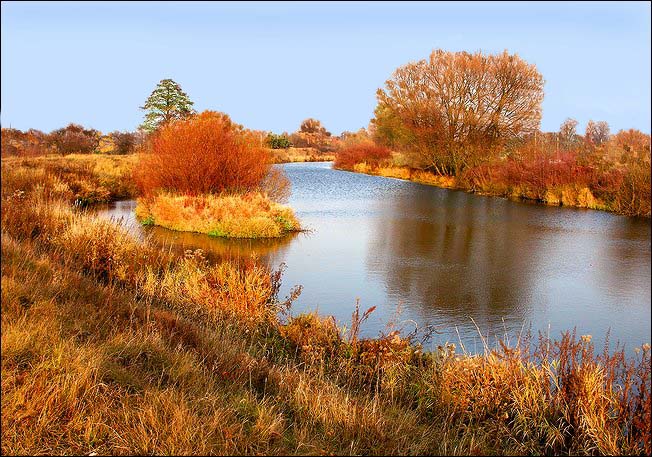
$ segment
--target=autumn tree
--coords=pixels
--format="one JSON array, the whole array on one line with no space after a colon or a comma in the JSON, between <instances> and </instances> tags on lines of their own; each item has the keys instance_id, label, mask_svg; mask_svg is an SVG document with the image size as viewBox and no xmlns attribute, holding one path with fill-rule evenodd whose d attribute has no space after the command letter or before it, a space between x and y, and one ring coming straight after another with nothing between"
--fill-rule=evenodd
<instances>
[{"instance_id":1,"label":"autumn tree","mask_svg":"<svg viewBox=\"0 0 652 457\"><path fill-rule=\"evenodd\" d=\"M621 130L610 139L616 146L629 155L637 156L646 155L646 153L649 158L651 145L650 136L636 129L631 129L627 130Z\"/></svg>"},{"instance_id":2,"label":"autumn tree","mask_svg":"<svg viewBox=\"0 0 652 457\"><path fill-rule=\"evenodd\" d=\"M114 152L118 154L128 154L133 152L143 143L144 139L142 133L134 132L125 132L115 131L109 134L114 146Z\"/></svg>"},{"instance_id":3,"label":"autumn tree","mask_svg":"<svg viewBox=\"0 0 652 457\"><path fill-rule=\"evenodd\" d=\"M101 133L94 129L86 129L82 126L77 124L72 123L65 127L55 130L48 135L48 142L55 147L60 154L82 153L91 153L95 151L99 145L100 141Z\"/></svg>"},{"instance_id":4,"label":"autumn tree","mask_svg":"<svg viewBox=\"0 0 652 457\"><path fill-rule=\"evenodd\" d=\"M35 129L30 129L23 133L20 129L7 128L2 128L2 156L13 155L32 156L46 154L51 152L50 136L42 131Z\"/></svg>"},{"instance_id":5,"label":"autumn tree","mask_svg":"<svg viewBox=\"0 0 652 457\"><path fill-rule=\"evenodd\" d=\"M156 131L159 127L168 123L173 120L184 119L191 115L195 112L192 107L194 103L190 100L188 96L174 80L170 79L165 79L160 81L141 109L147 111L143 124L139 127L145 132L150 133Z\"/></svg>"},{"instance_id":6,"label":"autumn tree","mask_svg":"<svg viewBox=\"0 0 652 457\"><path fill-rule=\"evenodd\" d=\"M2 156L20 155L21 151L21 147L25 140L25 133L18 129L10 128L1 128L1 152Z\"/></svg>"},{"instance_id":7,"label":"autumn tree","mask_svg":"<svg viewBox=\"0 0 652 457\"><path fill-rule=\"evenodd\" d=\"M588 143L595 146L599 146L605 143L609 139L610 131L609 126L607 122L603 121L594 122L593 120L589 120L586 127L585 134L585 138Z\"/></svg>"},{"instance_id":8,"label":"autumn tree","mask_svg":"<svg viewBox=\"0 0 652 457\"><path fill-rule=\"evenodd\" d=\"M437 50L432 52L429 58L400 67L377 93L378 102L374 120L376 140L411 154L413 165L431 169L441 174L455 174L497 152L506 141L516 136L525 135L538 129L540 122L544 80L534 65L529 64L516 55L510 55L506 51L498 55Z\"/></svg>"},{"instance_id":9,"label":"autumn tree","mask_svg":"<svg viewBox=\"0 0 652 457\"><path fill-rule=\"evenodd\" d=\"M567 118L561 125L559 131L559 140L562 146L566 148L572 147L577 141L577 129L578 121L572 118Z\"/></svg>"},{"instance_id":10,"label":"autumn tree","mask_svg":"<svg viewBox=\"0 0 652 457\"><path fill-rule=\"evenodd\" d=\"M327 136L331 136L331 133L326 130L321 123L321 121L312 118L308 118L301 123L299 131L303 133L310 134L314 134Z\"/></svg>"},{"instance_id":11,"label":"autumn tree","mask_svg":"<svg viewBox=\"0 0 652 457\"><path fill-rule=\"evenodd\" d=\"M303 120L300 125L299 130L291 135L290 140L296 147L313 147L322 150L328 149L331 143L331 138L332 134L325 128L319 120L311 118Z\"/></svg>"},{"instance_id":12,"label":"autumn tree","mask_svg":"<svg viewBox=\"0 0 652 457\"><path fill-rule=\"evenodd\" d=\"M343 131L340 136L341 143L343 147L347 147L356 144L365 143L369 143L374 142L370 133L366 128L362 127L356 132L347 131Z\"/></svg>"}]
</instances>

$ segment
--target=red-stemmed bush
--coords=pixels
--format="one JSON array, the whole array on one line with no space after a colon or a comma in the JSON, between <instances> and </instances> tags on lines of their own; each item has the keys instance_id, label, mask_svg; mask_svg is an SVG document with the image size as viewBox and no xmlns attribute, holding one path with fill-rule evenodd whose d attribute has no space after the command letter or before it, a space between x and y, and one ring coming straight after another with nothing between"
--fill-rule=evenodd
<instances>
[{"instance_id":1,"label":"red-stemmed bush","mask_svg":"<svg viewBox=\"0 0 652 457\"><path fill-rule=\"evenodd\" d=\"M358 163L366 163L372 166L378 166L382 160L390 159L391 155L391 151L386 147L376 145L370 142L361 142L361 143L350 145L337 152L335 163L335 167L346 169L353 169L354 165Z\"/></svg>"},{"instance_id":2,"label":"red-stemmed bush","mask_svg":"<svg viewBox=\"0 0 652 457\"><path fill-rule=\"evenodd\" d=\"M148 196L161 190L190 195L229 193L239 193L259 189L270 171L271 163L269 152L259 144L260 140L239 125L233 122L226 114L208 111L186 119L173 122L163 127L154 135L134 172L136 184L143 195Z\"/></svg>"}]
</instances>

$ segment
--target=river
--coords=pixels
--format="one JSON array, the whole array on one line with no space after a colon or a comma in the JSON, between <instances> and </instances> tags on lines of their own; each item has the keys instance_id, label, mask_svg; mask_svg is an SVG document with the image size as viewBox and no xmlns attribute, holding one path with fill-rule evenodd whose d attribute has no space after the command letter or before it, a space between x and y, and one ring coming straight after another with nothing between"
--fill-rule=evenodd
<instances>
[{"instance_id":1,"label":"river","mask_svg":"<svg viewBox=\"0 0 652 457\"><path fill-rule=\"evenodd\" d=\"M126 227L141 236L147 234L160 243L173 243L178 249L203 249L211 258L256 255L273 267L286 263L280 295L285 296L294 285L303 285L302 293L293 306L293 313L316 310L322 315L332 315L343 325L349 324L358 298L361 310L377 307L362 327L362 335L371 337L398 327L406 332L431 326L435 331L426 349L448 341L473 353L482 350L480 332L493 347L498 338L509 338L511 343L527 329L559 337L562 331L577 329L577 335L591 334L600 352L608 329L612 348L618 340L629 350L651 340L651 243L649 219L626 217L600 211L546 206L476 195L398 180L334 170L331 162L282 164L293 186L289 202L304 227L311 230L278 240L222 240L199 234L173 232L162 228L141 227L134 218L135 201L118 202L99 212L102 217L121 218Z\"/></svg>"}]
</instances>

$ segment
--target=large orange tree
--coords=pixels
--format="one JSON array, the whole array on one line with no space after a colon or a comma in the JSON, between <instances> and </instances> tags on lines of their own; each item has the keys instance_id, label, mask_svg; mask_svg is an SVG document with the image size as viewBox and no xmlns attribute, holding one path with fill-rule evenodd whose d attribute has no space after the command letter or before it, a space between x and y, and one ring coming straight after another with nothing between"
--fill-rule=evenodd
<instances>
[{"instance_id":1,"label":"large orange tree","mask_svg":"<svg viewBox=\"0 0 652 457\"><path fill-rule=\"evenodd\" d=\"M540 122L544 80L534 65L529 64L519 57L505 52L497 55L437 50L432 52L429 58L400 67L377 93L378 103L373 121L376 139L388 146L406 152L414 166L431 169L441 174L455 174L496 154L507 141L538 130Z\"/></svg>"}]
</instances>

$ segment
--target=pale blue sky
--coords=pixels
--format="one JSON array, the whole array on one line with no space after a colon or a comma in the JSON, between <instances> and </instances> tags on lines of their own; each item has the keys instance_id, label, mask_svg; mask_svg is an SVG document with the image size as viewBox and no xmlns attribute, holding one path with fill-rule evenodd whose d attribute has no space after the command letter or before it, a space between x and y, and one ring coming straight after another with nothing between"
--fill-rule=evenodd
<instances>
[{"instance_id":1,"label":"pale blue sky","mask_svg":"<svg viewBox=\"0 0 652 457\"><path fill-rule=\"evenodd\" d=\"M296 130L301 120L314 116L335 134L367 125L376 104L375 92L399 65L426 57L434 49L500 52L505 49L536 65L546 80L542 130L555 131L567 116L577 118L581 132L589 119L608 121L613 132L623 128L636 128L650 133L650 42L650 3L406 3L271 3L147 2L141 3L59 2L37 3L2 1L1 86L1 126L49 131L74 122L104 131L135 129L143 119L142 105L159 80L170 77L179 83L199 109L221 110L246 127L277 132Z\"/></svg>"}]
</instances>

